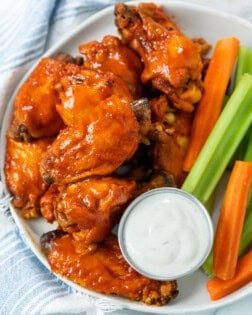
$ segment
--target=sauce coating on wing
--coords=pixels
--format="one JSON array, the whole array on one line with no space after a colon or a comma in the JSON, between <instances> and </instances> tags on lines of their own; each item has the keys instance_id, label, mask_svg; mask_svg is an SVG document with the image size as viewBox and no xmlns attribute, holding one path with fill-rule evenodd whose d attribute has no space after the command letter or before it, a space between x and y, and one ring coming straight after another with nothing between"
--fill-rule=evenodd
<instances>
[{"instance_id":1,"label":"sauce coating on wing","mask_svg":"<svg viewBox=\"0 0 252 315\"><path fill-rule=\"evenodd\" d=\"M97 70L82 69L78 74L66 76L59 81L57 88L60 100L56 107L58 112L66 125L69 126L75 124L83 119L90 114L91 111L103 101L114 95L120 98L127 98L130 102L132 97L127 87L122 79L113 73Z\"/></svg>"},{"instance_id":2,"label":"sauce coating on wing","mask_svg":"<svg viewBox=\"0 0 252 315\"><path fill-rule=\"evenodd\" d=\"M42 158L51 142L51 140L45 139L41 139L30 142L19 142L7 137L6 155L4 168L6 180L6 184L8 188L13 195L13 205L18 208L20 208L24 217L28 219L39 216L40 215L39 204L40 197L41 197L47 188L47 184L44 182L40 173L39 165Z\"/></svg>"},{"instance_id":3,"label":"sauce coating on wing","mask_svg":"<svg viewBox=\"0 0 252 315\"><path fill-rule=\"evenodd\" d=\"M87 245L102 241L110 232L113 227L117 222L128 203L132 200L136 186L135 182L131 180L122 179L114 177L94 177L72 184L55 187L53 184L41 199L41 211L44 217L50 222L57 221L61 229L73 235L73 237Z\"/></svg>"},{"instance_id":4,"label":"sauce coating on wing","mask_svg":"<svg viewBox=\"0 0 252 315\"><path fill-rule=\"evenodd\" d=\"M131 109L127 99L120 99L116 96L112 96L93 109L93 111L78 124L75 124L62 130L45 155L41 164L41 172L46 181L51 181L58 184L69 183L85 178L92 175L106 175L110 174L118 168L122 163L130 158L136 150L138 145L138 127L136 119Z\"/></svg>"},{"instance_id":5,"label":"sauce coating on wing","mask_svg":"<svg viewBox=\"0 0 252 315\"><path fill-rule=\"evenodd\" d=\"M10 129L10 133L12 137L18 140L29 140L29 138L38 138L42 137L55 136L64 125L63 121L59 114L57 113L56 106L60 101L57 89L57 85L62 77L66 75L75 74L79 72L79 67L74 64L70 64L51 58L43 58L38 64L27 80L27 81L23 83L16 97L15 102L14 115Z\"/></svg>"},{"instance_id":6,"label":"sauce coating on wing","mask_svg":"<svg viewBox=\"0 0 252 315\"><path fill-rule=\"evenodd\" d=\"M164 305L176 297L178 293L176 281L160 281L149 279L141 275L132 269L124 259L121 253L117 239L114 235L108 236L102 243L98 244L95 252L89 253L81 243L76 241L69 235L64 235L52 241L50 245L44 243L44 247L50 248L47 252L48 260L53 271L62 275L88 289L107 294L114 294L157 306ZM47 239L44 235L43 240Z\"/></svg>"},{"instance_id":7,"label":"sauce coating on wing","mask_svg":"<svg viewBox=\"0 0 252 315\"><path fill-rule=\"evenodd\" d=\"M93 41L79 45L79 49L80 53L84 55L85 59L85 68L90 69L100 69L106 72L112 72L122 78L134 98L139 98L141 95L141 90L140 77L143 67L139 57L134 51L127 46L123 44L121 40L114 36L108 35L103 38L101 42L97 41Z\"/></svg>"},{"instance_id":8,"label":"sauce coating on wing","mask_svg":"<svg viewBox=\"0 0 252 315\"><path fill-rule=\"evenodd\" d=\"M162 8L154 4L142 4L138 6L133 6L122 3L118 3L115 7L115 14L116 24L124 42L126 43L139 54L144 65L144 69L141 75L142 83L150 81L155 88L167 94L176 107L189 112L194 111L194 104L200 100L202 93L202 75L203 63L201 53L199 46L190 38L182 33L172 21L165 14Z\"/></svg>"}]
</instances>

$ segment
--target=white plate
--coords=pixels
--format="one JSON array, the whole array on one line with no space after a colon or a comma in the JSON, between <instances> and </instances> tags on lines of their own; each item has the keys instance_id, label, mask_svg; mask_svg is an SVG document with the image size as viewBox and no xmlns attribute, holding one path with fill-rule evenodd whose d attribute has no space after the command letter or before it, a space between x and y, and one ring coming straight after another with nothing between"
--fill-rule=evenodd
<instances>
[{"instance_id":1,"label":"white plate","mask_svg":"<svg viewBox=\"0 0 252 315\"><path fill-rule=\"evenodd\" d=\"M179 2L159 1L152 2L160 3L174 19L184 33L190 36L197 37L203 37L210 43L214 44L217 39L227 36L235 36L239 38L242 44L252 48L252 25L242 19L206 7ZM133 302L123 298L106 296L108 298L114 303L119 303L124 307L133 310L148 312L167 314L185 314L191 312L198 312L226 305L252 293L252 283L251 283L232 294L218 301L214 302L210 301L206 288L206 278L202 272L198 271L191 276L178 281L179 291L179 297L166 306L160 307L147 306L141 303ZM99 12L88 19L82 24L66 38L49 50L45 55L49 56L61 51L63 51L74 55L78 54L78 45L90 40L101 40L104 35L111 34L117 35L117 31L114 25L113 6ZM26 241L40 261L49 268L47 261L40 249L39 243L39 239L42 233L53 229L52 225L46 223L43 219L39 219L28 221L23 220L15 209L11 207L11 212ZM13 91L13 96L4 117L1 135L1 148L5 148L5 136L12 113L13 101L17 91ZM67 280L60 278L71 286L80 291L96 297L105 297L105 296L85 289ZM1 149L1 175L4 180L3 167L4 150ZM32 68L20 83L20 86L32 70Z\"/></svg>"}]
</instances>

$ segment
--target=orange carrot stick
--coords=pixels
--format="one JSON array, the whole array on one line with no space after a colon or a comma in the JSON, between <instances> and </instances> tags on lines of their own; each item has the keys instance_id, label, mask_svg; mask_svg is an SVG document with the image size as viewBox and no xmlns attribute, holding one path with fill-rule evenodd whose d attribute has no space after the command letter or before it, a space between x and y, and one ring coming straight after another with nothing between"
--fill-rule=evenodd
<instances>
[{"instance_id":1,"label":"orange carrot stick","mask_svg":"<svg viewBox=\"0 0 252 315\"><path fill-rule=\"evenodd\" d=\"M200 151L212 129L222 109L223 102L226 91L238 55L239 47L239 40L234 37L228 37L218 40L216 43L215 48L208 67L204 81L204 92L196 110L191 132L190 140L183 164L183 171L189 171L194 163Z\"/></svg>"},{"instance_id":2,"label":"orange carrot stick","mask_svg":"<svg viewBox=\"0 0 252 315\"><path fill-rule=\"evenodd\" d=\"M252 281L252 251L250 251L238 260L235 276L232 279L228 280L223 280L218 278L214 278L210 279L207 283L207 287L210 297L212 300L216 300L221 298L237 290L248 283Z\"/></svg>"},{"instance_id":3,"label":"orange carrot stick","mask_svg":"<svg viewBox=\"0 0 252 315\"><path fill-rule=\"evenodd\" d=\"M213 247L213 272L216 277L225 280L230 279L234 276L237 264L240 241L246 211L246 207L249 195L250 188L252 180L252 162L244 161L236 161L233 168L228 182L219 216Z\"/></svg>"}]
</instances>

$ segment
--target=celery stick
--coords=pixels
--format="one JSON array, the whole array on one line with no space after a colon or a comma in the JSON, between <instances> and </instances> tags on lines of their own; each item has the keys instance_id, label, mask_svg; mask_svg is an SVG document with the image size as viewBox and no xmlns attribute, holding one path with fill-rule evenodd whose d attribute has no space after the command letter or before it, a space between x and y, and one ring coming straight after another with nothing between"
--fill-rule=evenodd
<instances>
[{"instance_id":1,"label":"celery stick","mask_svg":"<svg viewBox=\"0 0 252 315\"><path fill-rule=\"evenodd\" d=\"M236 87L239 81L244 73L252 73L252 50L245 46L240 45L237 62L234 80L234 86Z\"/></svg>"},{"instance_id":2,"label":"celery stick","mask_svg":"<svg viewBox=\"0 0 252 315\"><path fill-rule=\"evenodd\" d=\"M240 46L238 56L236 69L234 81L234 86L237 86L238 83L244 73L247 73L252 74L252 50L245 46ZM237 149L232 159L231 164L231 168L235 161L236 160L243 160L252 161L252 126L251 126L243 140Z\"/></svg>"},{"instance_id":3,"label":"celery stick","mask_svg":"<svg viewBox=\"0 0 252 315\"><path fill-rule=\"evenodd\" d=\"M252 127L251 125L246 135L246 139L247 141L245 151L243 155L243 160L252 162Z\"/></svg>"},{"instance_id":4,"label":"celery stick","mask_svg":"<svg viewBox=\"0 0 252 315\"><path fill-rule=\"evenodd\" d=\"M252 75L248 74L244 74L229 99L200 153L191 170L188 174L181 188L197 197L202 203L206 204L214 191L219 181L238 146L246 133L252 122Z\"/></svg>"},{"instance_id":5,"label":"celery stick","mask_svg":"<svg viewBox=\"0 0 252 315\"><path fill-rule=\"evenodd\" d=\"M251 246L252 248L252 209L251 209L248 214L245 220L241 237L241 241L239 251L239 256L242 256Z\"/></svg>"},{"instance_id":6,"label":"celery stick","mask_svg":"<svg viewBox=\"0 0 252 315\"><path fill-rule=\"evenodd\" d=\"M251 245L252 247L252 191L251 189L246 212L246 215L243 227L241 238L239 252L239 256L243 255L248 249Z\"/></svg>"},{"instance_id":7,"label":"celery stick","mask_svg":"<svg viewBox=\"0 0 252 315\"><path fill-rule=\"evenodd\" d=\"M209 255L201 267L201 270L208 276L213 276L213 251L212 249Z\"/></svg>"},{"instance_id":8,"label":"celery stick","mask_svg":"<svg viewBox=\"0 0 252 315\"><path fill-rule=\"evenodd\" d=\"M229 168L231 169L233 166L236 160L239 160L252 161L252 127L251 125L243 139L239 145L232 158L230 164Z\"/></svg>"}]
</instances>

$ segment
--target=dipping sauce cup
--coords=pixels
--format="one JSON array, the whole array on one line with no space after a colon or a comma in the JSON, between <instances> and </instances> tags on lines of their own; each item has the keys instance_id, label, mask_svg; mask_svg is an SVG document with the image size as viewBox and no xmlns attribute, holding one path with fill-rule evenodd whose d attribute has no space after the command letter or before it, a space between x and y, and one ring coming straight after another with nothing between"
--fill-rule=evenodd
<instances>
[{"instance_id":1,"label":"dipping sauce cup","mask_svg":"<svg viewBox=\"0 0 252 315\"><path fill-rule=\"evenodd\" d=\"M128 207L124 213L119 224L118 235L119 243L123 256L132 267L140 273L150 278L161 280L169 280L181 278L194 272L201 266L209 254L213 243L213 228L212 221L206 209L201 202L187 192L176 188L165 187L151 190L138 196Z\"/></svg>"}]
</instances>

